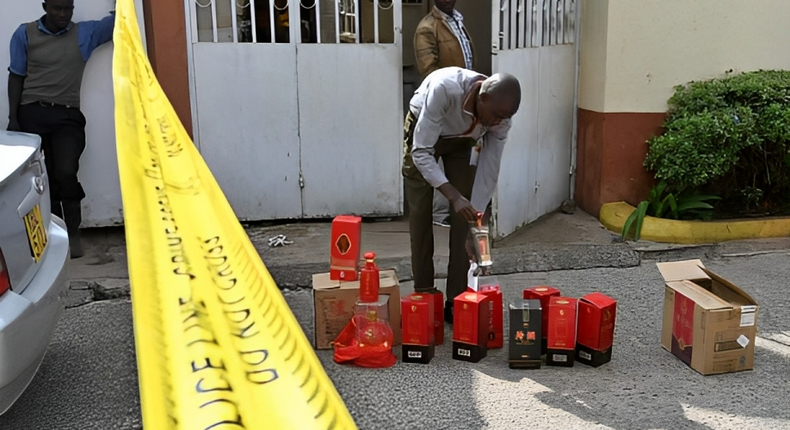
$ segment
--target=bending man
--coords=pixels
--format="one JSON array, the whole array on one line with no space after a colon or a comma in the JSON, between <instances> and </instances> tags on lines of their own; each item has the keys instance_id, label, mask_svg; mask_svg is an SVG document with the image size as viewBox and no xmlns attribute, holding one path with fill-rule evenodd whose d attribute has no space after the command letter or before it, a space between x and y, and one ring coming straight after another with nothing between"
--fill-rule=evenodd
<instances>
[{"instance_id":1,"label":"bending man","mask_svg":"<svg viewBox=\"0 0 790 430\"><path fill-rule=\"evenodd\" d=\"M410 213L411 257L415 292L435 293L433 256L434 252L434 240L432 226L432 209L434 189L438 189L451 203L450 250L444 320L452 324L452 300L466 288L469 257L465 247L470 223L475 222L477 212L486 212L485 223L488 217L488 207L497 184L502 153L511 124L510 118L518 111L521 97L520 84L514 76L507 74L496 74L490 77L463 68L447 67L436 71L427 76L410 101L410 110L405 121L405 153L402 171ZM444 172L439 168L438 159L444 162Z\"/></svg>"}]
</instances>

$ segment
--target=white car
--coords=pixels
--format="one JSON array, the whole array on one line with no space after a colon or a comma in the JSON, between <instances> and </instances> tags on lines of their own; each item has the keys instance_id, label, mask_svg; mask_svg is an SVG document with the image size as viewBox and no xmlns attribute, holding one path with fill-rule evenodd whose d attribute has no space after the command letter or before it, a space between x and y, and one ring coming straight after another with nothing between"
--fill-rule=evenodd
<instances>
[{"instance_id":1,"label":"white car","mask_svg":"<svg viewBox=\"0 0 790 430\"><path fill-rule=\"evenodd\" d=\"M62 298L67 289L66 264L69 257L69 246L66 228L62 220L50 214L49 184L39 136L23 133L0 131L0 415L6 412L22 394L34 377L43 359L64 306Z\"/></svg>"}]
</instances>

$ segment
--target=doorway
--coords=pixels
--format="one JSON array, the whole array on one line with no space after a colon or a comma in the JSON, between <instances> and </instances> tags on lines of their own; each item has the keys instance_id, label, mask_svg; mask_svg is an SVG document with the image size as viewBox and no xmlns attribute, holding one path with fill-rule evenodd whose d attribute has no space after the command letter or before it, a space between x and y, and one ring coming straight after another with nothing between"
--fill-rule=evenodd
<instances>
[{"instance_id":1,"label":"doorway","mask_svg":"<svg viewBox=\"0 0 790 430\"><path fill-rule=\"evenodd\" d=\"M492 8L490 2L478 0L458 0L455 7L464 17L464 24L471 37L474 48L475 71L488 75L492 74L491 48ZM411 97L420 84L422 79L416 67L413 42L414 34L419 23L431 10L434 5L434 0L402 0L403 31L403 84L404 116Z\"/></svg>"}]
</instances>

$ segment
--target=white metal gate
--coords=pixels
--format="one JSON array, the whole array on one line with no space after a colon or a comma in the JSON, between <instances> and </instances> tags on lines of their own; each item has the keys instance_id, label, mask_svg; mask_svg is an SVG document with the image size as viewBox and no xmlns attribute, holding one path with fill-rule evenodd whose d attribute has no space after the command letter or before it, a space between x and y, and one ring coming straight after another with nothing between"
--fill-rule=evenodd
<instances>
[{"instance_id":1,"label":"white metal gate","mask_svg":"<svg viewBox=\"0 0 790 430\"><path fill-rule=\"evenodd\" d=\"M191 74L195 141L239 218L249 220L293 218L330 217L344 212L365 215L395 215L401 212L400 174L402 109L401 74L401 0L207 0L186 0L187 15L191 20Z\"/></svg>"},{"instance_id":2,"label":"white metal gate","mask_svg":"<svg viewBox=\"0 0 790 430\"><path fill-rule=\"evenodd\" d=\"M493 56L492 64L493 72L508 72L519 78L522 86L522 101L520 109L515 117L503 157L498 189L494 199L496 236L503 236L549 212L555 210L569 197L572 169L573 138L577 60L576 47L577 33L576 29L578 0L493 0L492 20Z\"/></svg>"},{"instance_id":3,"label":"white metal gate","mask_svg":"<svg viewBox=\"0 0 790 430\"><path fill-rule=\"evenodd\" d=\"M122 205L118 175L114 123L114 103L112 81L112 42L95 50L85 69L81 94L81 108L87 120L86 131L87 148L81 158L79 176L87 197L83 201L83 227L93 227L115 225L123 223ZM3 62L3 71L8 66L9 56L9 42L13 33L20 24L36 20L44 14L39 1L14 1L12 7L9 1L0 16L0 56ZM105 17L114 7L114 0L79 1L74 11L73 21L95 20ZM0 118L8 118L8 104L6 81L2 80L0 87ZM135 0L142 38L145 37L142 8L142 0ZM5 128L7 123L1 122L0 127Z\"/></svg>"}]
</instances>

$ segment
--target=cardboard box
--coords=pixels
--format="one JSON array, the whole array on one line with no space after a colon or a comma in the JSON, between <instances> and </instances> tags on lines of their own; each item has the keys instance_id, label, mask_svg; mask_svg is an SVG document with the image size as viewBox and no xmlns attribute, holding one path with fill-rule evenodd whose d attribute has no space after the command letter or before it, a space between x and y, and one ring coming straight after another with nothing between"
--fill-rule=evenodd
<instances>
[{"instance_id":1,"label":"cardboard box","mask_svg":"<svg viewBox=\"0 0 790 430\"><path fill-rule=\"evenodd\" d=\"M706 269L699 259L675 262L657 263L658 268L665 281L665 296L661 345L689 366L703 375L726 373L754 369L754 347L757 328L758 303L734 284Z\"/></svg>"},{"instance_id":2,"label":"cardboard box","mask_svg":"<svg viewBox=\"0 0 790 430\"><path fill-rule=\"evenodd\" d=\"M572 367L574 363L576 339L577 309L577 300L574 298L562 297L551 297L549 304L549 330L547 342L546 361L546 365Z\"/></svg>"},{"instance_id":3,"label":"cardboard box","mask_svg":"<svg viewBox=\"0 0 790 430\"><path fill-rule=\"evenodd\" d=\"M344 215L340 215L333 219L331 230L330 255L330 280L353 281L358 280L358 273L357 271L360 260L361 251L362 221L361 217Z\"/></svg>"},{"instance_id":4,"label":"cardboard box","mask_svg":"<svg viewBox=\"0 0 790 430\"><path fill-rule=\"evenodd\" d=\"M489 316L487 342L487 349L503 348L503 323L504 313L502 292L499 285L483 285L479 287L479 292L489 297ZM466 291L474 291L471 288Z\"/></svg>"},{"instance_id":5,"label":"cardboard box","mask_svg":"<svg viewBox=\"0 0 790 430\"><path fill-rule=\"evenodd\" d=\"M540 300L529 299L514 302L509 305L509 347L508 362L510 368L540 368L542 351L540 339L542 331L543 312Z\"/></svg>"},{"instance_id":6,"label":"cardboard box","mask_svg":"<svg viewBox=\"0 0 790 430\"><path fill-rule=\"evenodd\" d=\"M402 343L402 354L401 358L403 362L421 363L428 364L434 356L435 348L435 330L434 295L414 293L401 299Z\"/></svg>"},{"instance_id":7,"label":"cardboard box","mask_svg":"<svg viewBox=\"0 0 790 430\"><path fill-rule=\"evenodd\" d=\"M489 297L483 293L467 291L458 295L454 300L453 315L453 359L472 362L478 362L487 355L487 347L489 312Z\"/></svg>"},{"instance_id":8,"label":"cardboard box","mask_svg":"<svg viewBox=\"0 0 790 430\"><path fill-rule=\"evenodd\" d=\"M576 348L576 360L582 363L596 367L611 361L616 313L616 300L596 291L581 298L578 303L578 316Z\"/></svg>"},{"instance_id":9,"label":"cardboard box","mask_svg":"<svg viewBox=\"0 0 790 430\"><path fill-rule=\"evenodd\" d=\"M443 345L444 341L444 317L443 313L444 309L444 294L440 291L432 294L426 294L426 296L432 297L434 301L433 307L434 311L434 337L436 345Z\"/></svg>"},{"instance_id":10,"label":"cardboard box","mask_svg":"<svg viewBox=\"0 0 790 430\"><path fill-rule=\"evenodd\" d=\"M359 281L346 282L331 280L329 273L320 273L312 276L314 304L315 344L315 349L332 349L331 343L354 315L355 307L358 298L359 288ZM401 338L400 309L400 295L398 278L395 270L389 269L380 271L380 295L389 295L389 310L390 322L394 335L394 346L400 345Z\"/></svg>"},{"instance_id":11,"label":"cardboard box","mask_svg":"<svg viewBox=\"0 0 790 430\"><path fill-rule=\"evenodd\" d=\"M561 295L560 290L549 286L533 286L523 290L523 299L536 299L541 301L541 306L543 310L542 331L542 338L541 342L543 354L546 354L549 324L548 319L548 308L551 297L557 297Z\"/></svg>"}]
</instances>

